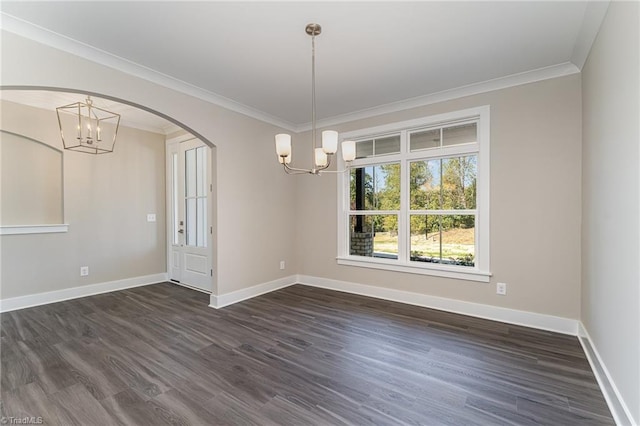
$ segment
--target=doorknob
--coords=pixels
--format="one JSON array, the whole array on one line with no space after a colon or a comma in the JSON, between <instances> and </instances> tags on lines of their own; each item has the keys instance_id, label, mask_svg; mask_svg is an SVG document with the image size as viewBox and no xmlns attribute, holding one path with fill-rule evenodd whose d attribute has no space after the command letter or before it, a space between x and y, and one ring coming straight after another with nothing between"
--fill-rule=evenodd
<instances>
[{"instance_id":1,"label":"doorknob","mask_svg":"<svg viewBox=\"0 0 640 426\"><path fill-rule=\"evenodd\" d=\"M179 229L178 232L179 233L183 234L184 232L184 230L183 229Z\"/></svg>"}]
</instances>

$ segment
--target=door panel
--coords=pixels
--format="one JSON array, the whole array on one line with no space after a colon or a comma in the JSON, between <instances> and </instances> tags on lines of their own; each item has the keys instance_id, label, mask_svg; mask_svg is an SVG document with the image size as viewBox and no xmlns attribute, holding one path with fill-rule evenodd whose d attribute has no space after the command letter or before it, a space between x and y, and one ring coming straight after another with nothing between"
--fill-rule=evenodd
<instances>
[{"instance_id":1,"label":"door panel","mask_svg":"<svg viewBox=\"0 0 640 426\"><path fill-rule=\"evenodd\" d=\"M171 264L169 269L170 279L210 292L212 291L212 276L211 247L212 237L209 223L211 200L211 149L198 140L194 139L168 147L168 163L171 180L169 184L171 191L171 211L170 254Z\"/></svg>"}]
</instances>

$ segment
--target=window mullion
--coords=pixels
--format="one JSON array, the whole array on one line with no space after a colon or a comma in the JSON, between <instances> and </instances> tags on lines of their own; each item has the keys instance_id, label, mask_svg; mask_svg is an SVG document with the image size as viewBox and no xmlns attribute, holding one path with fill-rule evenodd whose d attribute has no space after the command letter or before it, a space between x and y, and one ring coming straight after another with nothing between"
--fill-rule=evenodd
<instances>
[{"instance_id":1,"label":"window mullion","mask_svg":"<svg viewBox=\"0 0 640 426\"><path fill-rule=\"evenodd\" d=\"M475 274L489 277L489 223L488 216L489 194L489 115L488 106L432 117L419 121L396 123L393 128L376 128L342 135L363 143L361 151L364 156L351 163L351 168L371 168L371 184L367 179L367 191L373 191L373 203L369 210L351 210L351 174L339 177L342 205L339 209L339 252L344 258L338 260L338 264L345 264L429 274L462 278ZM357 220L352 217L360 215L374 233L383 232L374 242L375 254L363 254L359 250L351 254L351 246L368 253L370 242L364 238L366 233L356 235L351 232ZM414 194L422 209L411 210L412 162L424 162L415 171L424 181ZM469 187L466 180L467 173L475 174L476 203L473 209L454 209L468 206ZM394 141L378 146L379 134L387 135L390 131L396 134ZM474 169L463 168L458 164L471 155ZM396 173L399 165L399 178L395 173L392 180L384 180L390 169ZM382 206L396 208L398 194L400 203L397 210L375 210ZM416 240L412 241L411 221L415 221ZM387 154L390 145L397 151L398 135L400 140L399 151ZM394 239L392 217L396 222L398 236ZM391 254L394 241L397 243L397 258ZM416 135L414 152L410 151L412 135ZM445 189L445 161L447 165L447 185ZM412 260L411 249L417 250L416 258ZM424 129L438 129L440 132L423 132ZM393 167L380 169L384 165L396 163ZM356 208L365 209L364 203L359 203ZM468 255L476 256L469 264ZM472 131L476 131L476 140L472 139ZM433 205L438 197L440 206ZM436 207L435 211L423 208ZM390 191L385 193L390 181ZM462 123L470 126L458 126ZM471 246L471 237L475 245Z\"/></svg>"},{"instance_id":2,"label":"window mullion","mask_svg":"<svg viewBox=\"0 0 640 426\"><path fill-rule=\"evenodd\" d=\"M398 259L402 262L407 262L409 258L408 254L409 250L410 233L408 216L409 204L409 165L406 156L408 149L408 132L405 130L401 132L401 150L400 173L400 209L398 217Z\"/></svg>"}]
</instances>

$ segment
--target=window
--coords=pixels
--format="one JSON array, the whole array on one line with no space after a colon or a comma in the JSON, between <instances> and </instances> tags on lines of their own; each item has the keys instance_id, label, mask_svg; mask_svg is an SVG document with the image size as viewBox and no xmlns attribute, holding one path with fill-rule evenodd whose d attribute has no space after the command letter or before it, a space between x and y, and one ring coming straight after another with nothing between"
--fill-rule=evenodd
<instances>
[{"instance_id":1,"label":"window","mask_svg":"<svg viewBox=\"0 0 640 426\"><path fill-rule=\"evenodd\" d=\"M356 157L347 173L339 177L339 264L449 277L489 282L489 106L477 108L343 134L342 139L356 140Z\"/></svg>"},{"instance_id":2,"label":"window","mask_svg":"<svg viewBox=\"0 0 640 426\"><path fill-rule=\"evenodd\" d=\"M185 150L185 211L186 227L185 242L187 246L200 247L206 247L207 239L207 214L206 209L208 184L207 186L206 153L207 147L203 146L196 148Z\"/></svg>"}]
</instances>

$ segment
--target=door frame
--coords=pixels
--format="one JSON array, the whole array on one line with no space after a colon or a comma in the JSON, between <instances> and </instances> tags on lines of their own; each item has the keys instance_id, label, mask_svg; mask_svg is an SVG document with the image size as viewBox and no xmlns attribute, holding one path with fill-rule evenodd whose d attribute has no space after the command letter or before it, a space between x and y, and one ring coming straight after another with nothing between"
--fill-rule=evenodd
<instances>
[{"instance_id":1,"label":"door frame","mask_svg":"<svg viewBox=\"0 0 640 426\"><path fill-rule=\"evenodd\" d=\"M217 170L216 151L214 146L191 134L186 134L165 140L165 181L166 239L165 244L167 277L171 283L178 285L208 294L217 295L217 277L218 273L217 250L217 216L216 212L217 204L216 190L217 186L216 176ZM210 264L212 271L210 278L210 284L211 292L195 287L189 285L182 282L171 281L171 252L173 232L172 225L173 212L172 209L172 165L170 153L173 147L193 139L198 139L209 148L210 157L209 179L211 186L210 196L208 202L208 211L207 220L212 232L208 233L208 254L210 257Z\"/></svg>"}]
</instances>

